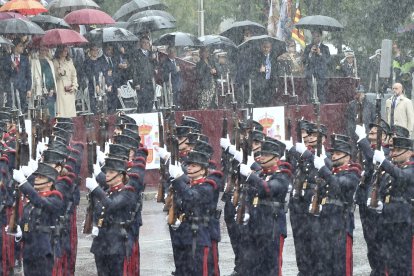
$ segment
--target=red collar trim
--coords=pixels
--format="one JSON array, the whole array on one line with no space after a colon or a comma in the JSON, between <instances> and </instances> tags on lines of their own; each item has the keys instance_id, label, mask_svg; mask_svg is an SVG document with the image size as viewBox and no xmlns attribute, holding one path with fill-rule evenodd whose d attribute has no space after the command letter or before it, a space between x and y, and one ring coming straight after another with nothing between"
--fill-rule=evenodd
<instances>
[{"instance_id":1,"label":"red collar trim","mask_svg":"<svg viewBox=\"0 0 414 276\"><path fill-rule=\"evenodd\" d=\"M401 167L404 166L409 166L414 165L414 161L408 161L400 165Z\"/></svg>"},{"instance_id":2,"label":"red collar trim","mask_svg":"<svg viewBox=\"0 0 414 276\"><path fill-rule=\"evenodd\" d=\"M118 191L124 187L125 185L123 183L119 183L121 184L118 184L114 186L111 187L109 191L112 192Z\"/></svg>"},{"instance_id":3,"label":"red collar trim","mask_svg":"<svg viewBox=\"0 0 414 276\"><path fill-rule=\"evenodd\" d=\"M58 196L61 199L63 199L63 195L58 191L57 190L54 190L50 191L46 191L37 193L42 197L48 197L54 195Z\"/></svg>"},{"instance_id":4,"label":"red collar trim","mask_svg":"<svg viewBox=\"0 0 414 276\"><path fill-rule=\"evenodd\" d=\"M333 168L332 171L333 173L337 173L343 171L347 171L350 167L351 164L347 163L349 164L341 165L343 166Z\"/></svg>"},{"instance_id":5,"label":"red collar trim","mask_svg":"<svg viewBox=\"0 0 414 276\"><path fill-rule=\"evenodd\" d=\"M278 170L279 170L279 166L277 165L275 165L271 167L266 169L263 169L263 173L266 174L272 174Z\"/></svg>"},{"instance_id":6,"label":"red collar trim","mask_svg":"<svg viewBox=\"0 0 414 276\"><path fill-rule=\"evenodd\" d=\"M191 182L191 186L194 186L205 182L206 180L206 178L204 177L201 178L196 180L192 180Z\"/></svg>"}]
</instances>

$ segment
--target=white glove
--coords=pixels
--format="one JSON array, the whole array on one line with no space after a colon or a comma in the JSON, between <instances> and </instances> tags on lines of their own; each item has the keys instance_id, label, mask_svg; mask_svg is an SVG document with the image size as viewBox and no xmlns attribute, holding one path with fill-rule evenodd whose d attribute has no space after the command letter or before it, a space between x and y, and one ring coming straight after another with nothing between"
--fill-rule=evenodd
<instances>
[{"instance_id":1,"label":"white glove","mask_svg":"<svg viewBox=\"0 0 414 276\"><path fill-rule=\"evenodd\" d=\"M8 228L9 228L8 224L5 228L5 232L9 235L13 236L17 239L22 237L22 233L21 228L18 224L16 228L16 233L9 233Z\"/></svg>"},{"instance_id":2,"label":"white glove","mask_svg":"<svg viewBox=\"0 0 414 276\"><path fill-rule=\"evenodd\" d=\"M181 221L178 219L177 218L174 224L170 225L173 230L177 230L181 224ZM168 217L167 218L168 220Z\"/></svg>"},{"instance_id":3,"label":"white glove","mask_svg":"<svg viewBox=\"0 0 414 276\"><path fill-rule=\"evenodd\" d=\"M235 154L237 151L236 147L234 145L230 145L229 148L229 153L233 155L235 155Z\"/></svg>"},{"instance_id":4,"label":"white glove","mask_svg":"<svg viewBox=\"0 0 414 276\"><path fill-rule=\"evenodd\" d=\"M105 141L104 153L105 155L109 154L109 145L112 143L106 142Z\"/></svg>"},{"instance_id":5,"label":"white glove","mask_svg":"<svg viewBox=\"0 0 414 276\"><path fill-rule=\"evenodd\" d=\"M97 164L104 164L105 162L105 157L106 157L104 153L101 150L100 152L100 148L98 145L96 150L97 158Z\"/></svg>"},{"instance_id":6,"label":"white glove","mask_svg":"<svg viewBox=\"0 0 414 276\"><path fill-rule=\"evenodd\" d=\"M378 201L378 206L375 208L373 209L375 209L377 213L382 213L383 207L383 203L382 201ZM367 202L367 206L370 207L371 207L371 198L368 198Z\"/></svg>"},{"instance_id":7,"label":"white glove","mask_svg":"<svg viewBox=\"0 0 414 276\"><path fill-rule=\"evenodd\" d=\"M310 204L309 207L308 212L311 213L313 208L312 209L312 204ZM318 205L319 207L319 213L321 213L322 209L322 205Z\"/></svg>"},{"instance_id":8,"label":"white glove","mask_svg":"<svg viewBox=\"0 0 414 276\"><path fill-rule=\"evenodd\" d=\"M94 225L91 233L93 237L97 237L99 234L99 228L95 226Z\"/></svg>"},{"instance_id":9,"label":"white glove","mask_svg":"<svg viewBox=\"0 0 414 276\"><path fill-rule=\"evenodd\" d=\"M234 159L238 161L240 163L242 163L243 159L243 153L239 151L235 151L237 152L234 154Z\"/></svg>"},{"instance_id":10,"label":"white glove","mask_svg":"<svg viewBox=\"0 0 414 276\"><path fill-rule=\"evenodd\" d=\"M362 125L356 125L355 132L358 137L358 141L357 142L361 141L362 139L366 137L366 133L364 125L360 126Z\"/></svg>"},{"instance_id":11,"label":"white glove","mask_svg":"<svg viewBox=\"0 0 414 276\"><path fill-rule=\"evenodd\" d=\"M38 162L32 159L30 159L28 165L32 170L33 172L37 170L38 168Z\"/></svg>"},{"instance_id":12,"label":"white glove","mask_svg":"<svg viewBox=\"0 0 414 276\"><path fill-rule=\"evenodd\" d=\"M94 164L93 167L93 173L95 176L95 177L97 176L102 172L101 169L100 165L96 164Z\"/></svg>"},{"instance_id":13,"label":"white glove","mask_svg":"<svg viewBox=\"0 0 414 276\"><path fill-rule=\"evenodd\" d=\"M251 167L256 161L253 156L248 156L247 165L250 169Z\"/></svg>"},{"instance_id":14,"label":"white glove","mask_svg":"<svg viewBox=\"0 0 414 276\"><path fill-rule=\"evenodd\" d=\"M319 170L324 166L325 166L324 158L321 156L315 156L314 159L314 167Z\"/></svg>"},{"instance_id":15,"label":"white glove","mask_svg":"<svg viewBox=\"0 0 414 276\"><path fill-rule=\"evenodd\" d=\"M27 180L23 172L24 171L14 169L13 172L13 179L19 183L20 184L22 184L26 182Z\"/></svg>"},{"instance_id":16,"label":"white glove","mask_svg":"<svg viewBox=\"0 0 414 276\"><path fill-rule=\"evenodd\" d=\"M96 178L87 177L85 183L86 181L86 186L91 192L98 187L98 184L96 180L94 179Z\"/></svg>"},{"instance_id":17,"label":"white glove","mask_svg":"<svg viewBox=\"0 0 414 276\"><path fill-rule=\"evenodd\" d=\"M385 159L385 153L381 150L382 151L376 150L374 152L373 159L373 163L375 164L377 163L382 164L382 163Z\"/></svg>"},{"instance_id":18,"label":"white glove","mask_svg":"<svg viewBox=\"0 0 414 276\"><path fill-rule=\"evenodd\" d=\"M220 138L220 146L225 150L231 145L230 140L227 138Z\"/></svg>"},{"instance_id":19,"label":"white glove","mask_svg":"<svg viewBox=\"0 0 414 276\"><path fill-rule=\"evenodd\" d=\"M289 151L293 146L293 142L290 140L283 140L285 141L281 141L286 145L286 150Z\"/></svg>"},{"instance_id":20,"label":"white glove","mask_svg":"<svg viewBox=\"0 0 414 276\"><path fill-rule=\"evenodd\" d=\"M243 216L243 225L247 225L249 221L250 217L249 213L244 213ZM238 206L237 205L236 211L236 215L234 217L235 222L237 219L237 209L240 207Z\"/></svg>"},{"instance_id":21,"label":"white glove","mask_svg":"<svg viewBox=\"0 0 414 276\"><path fill-rule=\"evenodd\" d=\"M240 164L240 173L248 178L252 172L249 166L245 164Z\"/></svg>"},{"instance_id":22,"label":"white glove","mask_svg":"<svg viewBox=\"0 0 414 276\"><path fill-rule=\"evenodd\" d=\"M303 154L307 149L307 148L304 143L296 143L295 149L297 149L295 150L301 154Z\"/></svg>"},{"instance_id":23,"label":"white glove","mask_svg":"<svg viewBox=\"0 0 414 276\"><path fill-rule=\"evenodd\" d=\"M45 145L48 145L49 143L49 137L45 137L44 142Z\"/></svg>"},{"instance_id":24,"label":"white glove","mask_svg":"<svg viewBox=\"0 0 414 276\"><path fill-rule=\"evenodd\" d=\"M46 148L46 144L42 142L38 142L37 147L38 148L36 148L40 155L41 155Z\"/></svg>"},{"instance_id":25,"label":"white glove","mask_svg":"<svg viewBox=\"0 0 414 276\"><path fill-rule=\"evenodd\" d=\"M184 174L183 170L182 170L181 166L170 164L169 167L169 172L170 176L174 178L175 179L179 177Z\"/></svg>"},{"instance_id":26,"label":"white glove","mask_svg":"<svg viewBox=\"0 0 414 276\"><path fill-rule=\"evenodd\" d=\"M164 160L168 160L171 154L164 148L163 147L155 146L154 147L155 151L157 152L160 158Z\"/></svg>"},{"instance_id":27,"label":"white glove","mask_svg":"<svg viewBox=\"0 0 414 276\"><path fill-rule=\"evenodd\" d=\"M30 168L32 167L27 166L23 166L22 165L21 170L26 178L31 175L34 171Z\"/></svg>"}]
</instances>

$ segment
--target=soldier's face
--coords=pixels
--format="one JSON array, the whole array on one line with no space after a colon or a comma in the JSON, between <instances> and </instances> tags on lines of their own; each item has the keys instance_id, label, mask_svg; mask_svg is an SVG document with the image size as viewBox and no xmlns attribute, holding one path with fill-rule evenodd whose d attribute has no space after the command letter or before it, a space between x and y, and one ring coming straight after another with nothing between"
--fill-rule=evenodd
<instances>
[{"instance_id":1,"label":"soldier's face","mask_svg":"<svg viewBox=\"0 0 414 276\"><path fill-rule=\"evenodd\" d=\"M400 164L409 161L410 157L411 158L413 151L412 151L405 149L397 148L393 148L391 154L391 156L393 163L398 164Z\"/></svg>"},{"instance_id":2,"label":"soldier's face","mask_svg":"<svg viewBox=\"0 0 414 276\"><path fill-rule=\"evenodd\" d=\"M190 163L187 167L187 172L188 176L192 179L198 179L204 176L206 172L207 171L198 164L192 163Z\"/></svg>"},{"instance_id":3,"label":"soldier's face","mask_svg":"<svg viewBox=\"0 0 414 276\"><path fill-rule=\"evenodd\" d=\"M39 175L38 174L35 178L34 183L34 188L39 192L48 191L51 189L52 183L47 177Z\"/></svg>"},{"instance_id":4,"label":"soldier's face","mask_svg":"<svg viewBox=\"0 0 414 276\"><path fill-rule=\"evenodd\" d=\"M266 153L262 153L259 159L260 161L261 167L264 169L269 168L276 165L279 159L277 156L270 154Z\"/></svg>"},{"instance_id":5,"label":"soldier's face","mask_svg":"<svg viewBox=\"0 0 414 276\"><path fill-rule=\"evenodd\" d=\"M178 140L179 147L179 151L187 150L188 148L188 144L185 143L188 142L188 138L186 137L179 137Z\"/></svg>"},{"instance_id":6,"label":"soldier's face","mask_svg":"<svg viewBox=\"0 0 414 276\"><path fill-rule=\"evenodd\" d=\"M106 178L106 181L109 186L113 186L120 183L122 180L122 174L120 172L113 170L108 169L105 174Z\"/></svg>"},{"instance_id":7,"label":"soldier's face","mask_svg":"<svg viewBox=\"0 0 414 276\"><path fill-rule=\"evenodd\" d=\"M259 141L253 140L252 143L252 149L253 153L255 153L261 150L261 144L263 144Z\"/></svg>"},{"instance_id":8,"label":"soldier's face","mask_svg":"<svg viewBox=\"0 0 414 276\"><path fill-rule=\"evenodd\" d=\"M332 154L332 159L333 165L334 167L338 167L344 165L348 163L350 159L349 155L346 154L342 152L338 151L334 151Z\"/></svg>"}]
</instances>

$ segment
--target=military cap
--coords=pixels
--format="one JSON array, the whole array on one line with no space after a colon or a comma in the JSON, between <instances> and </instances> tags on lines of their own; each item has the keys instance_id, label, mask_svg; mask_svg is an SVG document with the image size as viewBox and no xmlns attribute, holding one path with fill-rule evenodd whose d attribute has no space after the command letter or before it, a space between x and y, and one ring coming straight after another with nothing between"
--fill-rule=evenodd
<instances>
[{"instance_id":1,"label":"military cap","mask_svg":"<svg viewBox=\"0 0 414 276\"><path fill-rule=\"evenodd\" d=\"M109 152L108 157L111 158L125 159L126 161L129 157L129 148L126 147L120 144L110 144L109 147Z\"/></svg>"},{"instance_id":2,"label":"military cap","mask_svg":"<svg viewBox=\"0 0 414 276\"><path fill-rule=\"evenodd\" d=\"M192 117L188 116L184 116L181 123L182 126L188 126L193 128L193 132L197 132L200 133L202 128L202 124L199 121Z\"/></svg>"},{"instance_id":3,"label":"military cap","mask_svg":"<svg viewBox=\"0 0 414 276\"><path fill-rule=\"evenodd\" d=\"M400 137L394 137L393 140L393 147L395 148L406 149L412 151L413 149L413 140L408 138Z\"/></svg>"},{"instance_id":4,"label":"military cap","mask_svg":"<svg viewBox=\"0 0 414 276\"><path fill-rule=\"evenodd\" d=\"M60 117L55 117L55 122L58 123L72 123L73 125L73 121L72 118Z\"/></svg>"},{"instance_id":5,"label":"military cap","mask_svg":"<svg viewBox=\"0 0 414 276\"><path fill-rule=\"evenodd\" d=\"M68 156L66 156L60 152L53 150L48 150L45 150L42 155L43 155L43 162L48 164L52 164L63 163L67 157Z\"/></svg>"},{"instance_id":6,"label":"military cap","mask_svg":"<svg viewBox=\"0 0 414 276\"><path fill-rule=\"evenodd\" d=\"M139 146L139 142L133 137L127 135L121 134L122 135L118 135L114 136L114 142L117 144L119 144L124 146L130 149L137 149Z\"/></svg>"},{"instance_id":7,"label":"military cap","mask_svg":"<svg viewBox=\"0 0 414 276\"><path fill-rule=\"evenodd\" d=\"M349 142L339 139L333 139L331 143L332 148L329 150L332 152L337 151L342 152L348 155L351 155L352 147L349 143Z\"/></svg>"},{"instance_id":8,"label":"military cap","mask_svg":"<svg viewBox=\"0 0 414 276\"><path fill-rule=\"evenodd\" d=\"M279 147L279 155L280 157L284 156L285 151L286 149L286 145L282 142L281 141L271 137L266 136L268 137L265 137L265 142L268 141L272 142L278 145ZM263 147L263 144L262 145Z\"/></svg>"},{"instance_id":9,"label":"military cap","mask_svg":"<svg viewBox=\"0 0 414 276\"><path fill-rule=\"evenodd\" d=\"M11 113L2 111L0 111L0 120L7 121L5 122L10 122L11 120Z\"/></svg>"},{"instance_id":10,"label":"military cap","mask_svg":"<svg viewBox=\"0 0 414 276\"><path fill-rule=\"evenodd\" d=\"M195 151L196 151L204 153L209 156L210 159L214 152L214 151L212 147L209 143L206 142L201 140L197 140L193 149Z\"/></svg>"},{"instance_id":11,"label":"military cap","mask_svg":"<svg viewBox=\"0 0 414 276\"><path fill-rule=\"evenodd\" d=\"M139 144L141 139L138 132L130 129L125 128L125 129L122 130L122 134L125 135L129 136L133 138L138 141Z\"/></svg>"},{"instance_id":12,"label":"military cap","mask_svg":"<svg viewBox=\"0 0 414 276\"><path fill-rule=\"evenodd\" d=\"M37 170L32 174L36 176L38 175L42 176L47 177L50 181L55 182L58 175L58 171L54 168L51 166L44 163L39 163L38 166ZM38 184L34 183L34 185L42 185L43 183L42 184Z\"/></svg>"},{"instance_id":13,"label":"military cap","mask_svg":"<svg viewBox=\"0 0 414 276\"><path fill-rule=\"evenodd\" d=\"M311 123L311 122L307 124L307 129L308 133L315 133L319 132L317 128L317 124L315 123ZM320 131L323 136L327 136L327 134L328 130L326 126L322 124L320 124Z\"/></svg>"},{"instance_id":14,"label":"military cap","mask_svg":"<svg viewBox=\"0 0 414 276\"><path fill-rule=\"evenodd\" d=\"M193 127L186 126L177 126L176 129L177 137L186 137L190 132L191 134L192 128Z\"/></svg>"},{"instance_id":15,"label":"military cap","mask_svg":"<svg viewBox=\"0 0 414 276\"><path fill-rule=\"evenodd\" d=\"M105 160L105 164L102 168L102 170L105 174L106 172L106 170L112 170L122 172L126 172L127 165L126 160L115 158L106 158Z\"/></svg>"},{"instance_id":16,"label":"military cap","mask_svg":"<svg viewBox=\"0 0 414 276\"><path fill-rule=\"evenodd\" d=\"M82 152L84 148L84 147L83 143L79 142L74 142L76 143L72 143L71 147L80 152Z\"/></svg>"},{"instance_id":17,"label":"military cap","mask_svg":"<svg viewBox=\"0 0 414 276\"><path fill-rule=\"evenodd\" d=\"M265 140L265 136L263 132L258 130L254 130L251 132L252 138L252 140L255 141L263 142Z\"/></svg>"},{"instance_id":18,"label":"military cap","mask_svg":"<svg viewBox=\"0 0 414 276\"><path fill-rule=\"evenodd\" d=\"M409 130L401 126L395 125L391 128L391 130L392 134L397 137L409 138L410 136Z\"/></svg>"},{"instance_id":19,"label":"military cap","mask_svg":"<svg viewBox=\"0 0 414 276\"><path fill-rule=\"evenodd\" d=\"M350 137L345 135L339 134L333 134L330 136L331 142L332 143L334 143L334 141L340 139L338 140L342 140L349 143L351 139Z\"/></svg>"},{"instance_id":20,"label":"military cap","mask_svg":"<svg viewBox=\"0 0 414 276\"><path fill-rule=\"evenodd\" d=\"M130 124L135 124L136 126L136 121L132 118L126 115L119 113L116 119L116 125L121 125L129 123Z\"/></svg>"},{"instance_id":21,"label":"military cap","mask_svg":"<svg viewBox=\"0 0 414 276\"><path fill-rule=\"evenodd\" d=\"M69 154L70 153L68 148L65 143L61 140L53 140L49 142L48 146L48 150L53 150L58 152L65 156L68 156Z\"/></svg>"},{"instance_id":22,"label":"military cap","mask_svg":"<svg viewBox=\"0 0 414 276\"><path fill-rule=\"evenodd\" d=\"M269 154L273 155L280 156L281 152L281 148L280 148L279 144L273 141L272 141L269 140L262 143L260 154L262 155L265 154Z\"/></svg>"},{"instance_id":23,"label":"military cap","mask_svg":"<svg viewBox=\"0 0 414 276\"><path fill-rule=\"evenodd\" d=\"M136 124L126 123L127 124L123 124L123 129L127 129L137 132L139 135L139 128Z\"/></svg>"},{"instance_id":24,"label":"military cap","mask_svg":"<svg viewBox=\"0 0 414 276\"><path fill-rule=\"evenodd\" d=\"M57 122L54 126L54 127L65 130L66 131L72 134L73 134L74 130L74 125L73 123L61 122Z\"/></svg>"},{"instance_id":25,"label":"military cap","mask_svg":"<svg viewBox=\"0 0 414 276\"><path fill-rule=\"evenodd\" d=\"M210 159L208 155L202 152L200 152L192 150L192 151L189 152L187 162L189 164L197 164L203 167L207 168L209 164L209 159Z\"/></svg>"},{"instance_id":26,"label":"military cap","mask_svg":"<svg viewBox=\"0 0 414 276\"><path fill-rule=\"evenodd\" d=\"M307 131L309 127L310 122L308 120L302 119L299 122L299 126L301 130L305 130Z\"/></svg>"},{"instance_id":27,"label":"military cap","mask_svg":"<svg viewBox=\"0 0 414 276\"><path fill-rule=\"evenodd\" d=\"M190 133L186 136L188 137L188 142L187 140L186 144L195 144L197 140L201 140L208 143L209 141L209 140L208 136L204 135L200 133Z\"/></svg>"},{"instance_id":28,"label":"military cap","mask_svg":"<svg viewBox=\"0 0 414 276\"><path fill-rule=\"evenodd\" d=\"M71 137L71 132L69 132L64 129L54 126L52 130L52 135L54 136L58 136L64 139L64 140L69 142Z\"/></svg>"},{"instance_id":29,"label":"military cap","mask_svg":"<svg viewBox=\"0 0 414 276\"><path fill-rule=\"evenodd\" d=\"M391 129L389 125L385 120L381 119L381 121L379 125L378 125L376 121L369 124L369 127L370 129L374 127L374 126L377 127L381 128L383 132L385 132L388 136L391 132Z\"/></svg>"}]
</instances>

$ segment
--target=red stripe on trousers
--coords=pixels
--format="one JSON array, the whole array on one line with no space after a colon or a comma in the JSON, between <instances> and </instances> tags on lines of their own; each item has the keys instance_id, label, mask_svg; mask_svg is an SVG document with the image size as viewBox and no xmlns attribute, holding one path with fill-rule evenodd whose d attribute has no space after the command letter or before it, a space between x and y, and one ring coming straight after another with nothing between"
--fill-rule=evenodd
<instances>
[{"instance_id":1,"label":"red stripe on trousers","mask_svg":"<svg viewBox=\"0 0 414 276\"><path fill-rule=\"evenodd\" d=\"M284 236L282 235L280 235L279 253L279 260L278 258L279 262L278 264L279 268L279 276L282 276L282 272L283 256L284 239Z\"/></svg>"},{"instance_id":2,"label":"red stripe on trousers","mask_svg":"<svg viewBox=\"0 0 414 276\"><path fill-rule=\"evenodd\" d=\"M70 275L74 275L76 263L77 251L77 246L78 240L76 220L77 210L75 207L72 215L71 226L71 237L70 246L71 250L70 255L70 263L69 265L70 269Z\"/></svg>"},{"instance_id":3,"label":"red stripe on trousers","mask_svg":"<svg viewBox=\"0 0 414 276\"><path fill-rule=\"evenodd\" d=\"M204 247L203 265L203 276L208 276L208 259L209 249L208 247Z\"/></svg>"},{"instance_id":4,"label":"red stripe on trousers","mask_svg":"<svg viewBox=\"0 0 414 276\"><path fill-rule=\"evenodd\" d=\"M217 241L213 240L212 241L213 258L214 266L214 276L218 276L220 275L218 261L218 252Z\"/></svg>"},{"instance_id":5,"label":"red stripe on trousers","mask_svg":"<svg viewBox=\"0 0 414 276\"><path fill-rule=\"evenodd\" d=\"M347 233L346 242L346 276L352 276L353 274L353 253L352 251L353 241L352 237L348 234Z\"/></svg>"}]
</instances>

